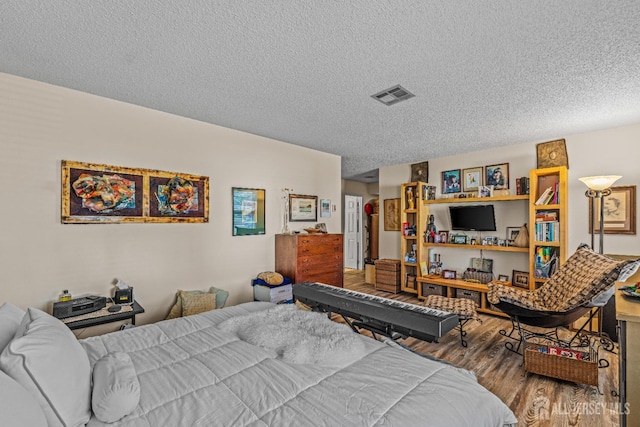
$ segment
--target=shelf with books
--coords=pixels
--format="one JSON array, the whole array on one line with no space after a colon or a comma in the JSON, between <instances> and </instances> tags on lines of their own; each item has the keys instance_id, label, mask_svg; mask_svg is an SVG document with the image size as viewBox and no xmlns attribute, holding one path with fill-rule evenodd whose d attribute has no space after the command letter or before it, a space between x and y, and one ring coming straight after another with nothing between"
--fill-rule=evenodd
<instances>
[{"instance_id":1,"label":"shelf with books","mask_svg":"<svg viewBox=\"0 0 640 427\"><path fill-rule=\"evenodd\" d=\"M567 259L567 237L568 201L567 172L566 167L553 167L555 168L535 169L530 172L530 187L531 193L530 212L530 223L534 225L529 228L530 236L529 260L530 264L530 289L534 289L542 285L551 275Z\"/></svg>"},{"instance_id":2,"label":"shelf with books","mask_svg":"<svg viewBox=\"0 0 640 427\"><path fill-rule=\"evenodd\" d=\"M402 236L401 240L400 285L400 289L405 292L416 294L418 293L418 287L415 278L420 277L419 263L426 261L426 252L420 243L425 233L428 213L428 207L421 201L426 201L429 196L429 184L422 182L409 182L401 185L401 221L402 225L401 230Z\"/></svg>"}]
</instances>

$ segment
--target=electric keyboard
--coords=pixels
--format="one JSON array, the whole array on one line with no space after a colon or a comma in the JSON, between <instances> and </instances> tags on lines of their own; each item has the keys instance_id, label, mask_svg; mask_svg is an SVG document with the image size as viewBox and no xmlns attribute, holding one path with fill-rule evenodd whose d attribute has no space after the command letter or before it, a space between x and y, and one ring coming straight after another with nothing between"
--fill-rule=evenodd
<instances>
[{"instance_id":1,"label":"electric keyboard","mask_svg":"<svg viewBox=\"0 0 640 427\"><path fill-rule=\"evenodd\" d=\"M458 325L459 320L456 314L408 303L398 301L314 282L305 282L293 285L293 292L294 298L309 306L315 311L340 314L355 331L360 327L395 339L400 338L413 337L429 342L436 341Z\"/></svg>"}]
</instances>

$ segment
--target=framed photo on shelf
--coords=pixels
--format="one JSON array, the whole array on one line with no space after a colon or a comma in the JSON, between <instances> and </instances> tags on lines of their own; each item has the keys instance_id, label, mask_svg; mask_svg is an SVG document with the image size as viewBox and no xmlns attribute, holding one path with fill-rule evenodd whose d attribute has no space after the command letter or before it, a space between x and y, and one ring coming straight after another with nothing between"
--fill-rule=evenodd
<instances>
[{"instance_id":1,"label":"framed photo on shelf","mask_svg":"<svg viewBox=\"0 0 640 427\"><path fill-rule=\"evenodd\" d=\"M442 230L438 233L439 237L439 243L449 243L449 231L447 230Z\"/></svg>"},{"instance_id":2,"label":"framed photo on shelf","mask_svg":"<svg viewBox=\"0 0 640 427\"><path fill-rule=\"evenodd\" d=\"M500 164L490 165L485 167L485 185L489 186L493 186L494 189L497 190L509 189L509 163L504 163Z\"/></svg>"},{"instance_id":3,"label":"framed photo on shelf","mask_svg":"<svg viewBox=\"0 0 640 427\"><path fill-rule=\"evenodd\" d=\"M453 235L451 244L452 243L455 244L466 244L467 242L467 236L465 235Z\"/></svg>"},{"instance_id":4,"label":"framed photo on shelf","mask_svg":"<svg viewBox=\"0 0 640 427\"><path fill-rule=\"evenodd\" d=\"M498 275L498 281L507 282L509 281L509 276L507 275Z\"/></svg>"},{"instance_id":5,"label":"framed photo on shelf","mask_svg":"<svg viewBox=\"0 0 640 427\"><path fill-rule=\"evenodd\" d=\"M595 232L600 233L600 201L604 199L604 208L603 212L604 226L604 234L636 234L636 185L626 186L611 187L611 194L601 199L597 199L589 198L589 233L593 228L593 204L595 199L596 216L595 221Z\"/></svg>"},{"instance_id":6,"label":"framed photo on shelf","mask_svg":"<svg viewBox=\"0 0 640 427\"><path fill-rule=\"evenodd\" d=\"M461 191L460 179L461 171L460 169L451 170L442 172L442 193L447 194L460 193Z\"/></svg>"},{"instance_id":7,"label":"framed photo on shelf","mask_svg":"<svg viewBox=\"0 0 640 427\"><path fill-rule=\"evenodd\" d=\"M290 221L317 221L318 201L318 196L290 194L289 196L290 216Z\"/></svg>"},{"instance_id":8,"label":"framed photo on shelf","mask_svg":"<svg viewBox=\"0 0 640 427\"><path fill-rule=\"evenodd\" d=\"M512 284L513 286L525 289L529 289L529 274L530 273L521 271L513 270L512 273Z\"/></svg>"},{"instance_id":9,"label":"framed photo on shelf","mask_svg":"<svg viewBox=\"0 0 640 427\"><path fill-rule=\"evenodd\" d=\"M401 231L400 216L400 198L394 199L384 199L384 231Z\"/></svg>"},{"instance_id":10,"label":"framed photo on shelf","mask_svg":"<svg viewBox=\"0 0 640 427\"><path fill-rule=\"evenodd\" d=\"M443 270L442 273L442 277L445 279L456 279L456 271L454 270Z\"/></svg>"},{"instance_id":11,"label":"framed photo on shelf","mask_svg":"<svg viewBox=\"0 0 640 427\"><path fill-rule=\"evenodd\" d=\"M493 186L486 186L482 185L478 187L478 193L477 197L480 198L492 197L493 195Z\"/></svg>"},{"instance_id":12,"label":"framed photo on shelf","mask_svg":"<svg viewBox=\"0 0 640 427\"><path fill-rule=\"evenodd\" d=\"M519 227L507 227L506 230L506 240L515 240L518 235L520 231L521 226Z\"/></svg>"},{"instance_id":13,"label":"framed photo on shelf","mask_svg":"<svg viewBox=\"0 0 640 427\"><path fill-rule=\"evenodd\" d=\"M462 174L463 192L472 192L477 191L479 186L483 185L483 167L476 167L474 168L463 169Z\"/></svg>"}]
</instances>

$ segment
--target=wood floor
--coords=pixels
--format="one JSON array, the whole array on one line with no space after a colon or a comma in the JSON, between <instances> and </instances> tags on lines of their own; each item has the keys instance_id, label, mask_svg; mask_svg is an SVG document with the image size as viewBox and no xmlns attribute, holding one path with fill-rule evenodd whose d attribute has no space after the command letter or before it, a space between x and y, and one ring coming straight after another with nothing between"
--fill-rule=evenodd
<instances>
[{"instance_id":1,"label":"wood floor","mask_svg":"<svg viewBox=\"0 0 640 427\"><path fill-rule=\"evenodd\" d=\"M492 392L508 405L518 418L520 427L527 426L541 427L546 426L577 426L604 427L619 426L618 399L611 394L618 391L618 355L601 350L599 356L609 361L610 367L599 369L599 390L595 387L566 382L524 372L522 357L507 350L503 345L508 339L499 334L499 330L509 328L511 323L508 319L481 314L481 322L472 321L466 325L468 348L461 347L458 331L452 331L435 344L413 339L408 339L402 342L417 351L441 358L476 373L479 383ZM364 282L364 272L357 270L347 270L344 277L344 288L411 303L418 303L417 297L407 293L394 294L375 290L373 285Z\"/></svg>"}]
</instances>

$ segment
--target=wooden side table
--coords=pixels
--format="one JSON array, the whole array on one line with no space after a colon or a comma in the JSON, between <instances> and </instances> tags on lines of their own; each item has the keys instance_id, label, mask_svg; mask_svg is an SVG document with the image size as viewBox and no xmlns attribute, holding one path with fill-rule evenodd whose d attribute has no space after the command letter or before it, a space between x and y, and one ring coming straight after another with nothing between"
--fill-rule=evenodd
<instances>
[{"instance_id":1,"label":"wooden side table","mask_svg":"<svg viewBox=\"0 0 640 427\"><path fill-rule=\"evenodd\" d=\"M123 306L121 310L113 313L108 311L108 308L115 304L108 303L105 308L95 312L83 315L61 319L60 320L68 326L72 330L90 327L130 319L132 324L135 325L135 316L145 312L144 308L136 301L130 306Z\"/></svg>"}]
</instances>

